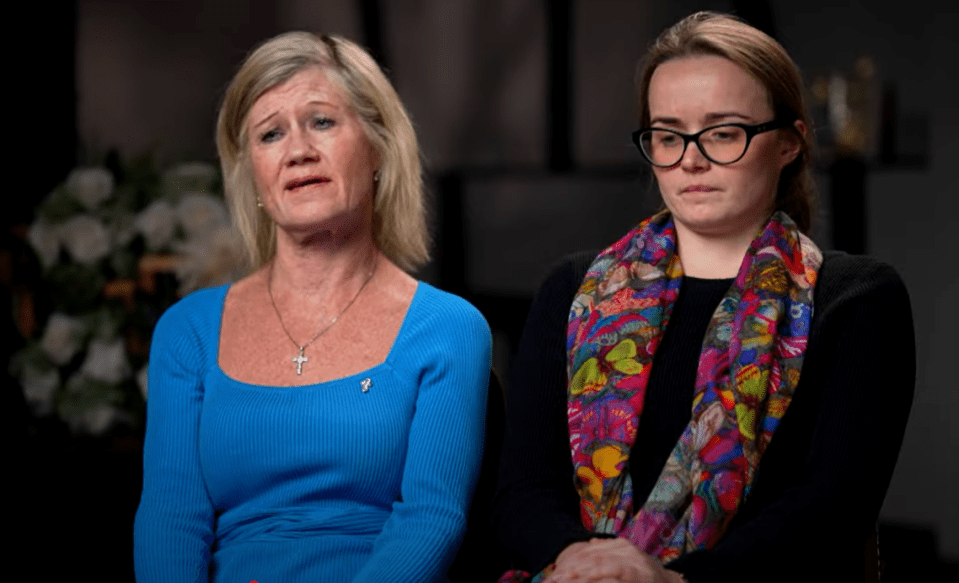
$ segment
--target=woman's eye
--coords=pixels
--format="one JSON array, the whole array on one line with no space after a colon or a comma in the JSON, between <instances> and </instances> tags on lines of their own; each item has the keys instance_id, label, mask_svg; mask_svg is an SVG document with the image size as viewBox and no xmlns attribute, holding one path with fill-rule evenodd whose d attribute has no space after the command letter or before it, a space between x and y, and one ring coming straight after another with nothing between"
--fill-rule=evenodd
<instances>
[{"instance_id":1,"label":"woman's eye","mask_svg":"<svg viewBox=\"0 0 959 583\"><path fill-rule=\"evenodd\" d=\"M709 132L706 136L708 140L716 142L725 142L736 141L742 137L742 132L737 129L739 128L730 127L732 128L718 128Z\"/></svg>"},{"instance_id":2,"label":"woman's eye","mask_svg":"<svg viewBox=\"0 0 959 583\"><path fill-rule=\"evenodd\" d=\"M670 134L666 134L660 136L658 140L660 145L666 147L671 146L675 146L680 141L678 136Z\"/></svg>"},{"instance_id":3,"label":"woman's eye","mask_svg":"<svg viewBox=\"0 0 959 583\"><path fill-rule=\"evenodd\" d=\"M311 124L314 129L327 129L333 126L336 123L330 118L320 116L322 117L316 117L312 119Z\"/></svg>"},{"instance_id":4,"label":"woman's eye","mask_svg":"<svg viewBox=\"0 0 959 583\"><path fill-rule=\"evenodd\" d=\"M279 139L282 135L279 129L272 129L263 133L260 137L260 141L264 143L270 143L275 141Z\"/></svg>"}]
</instances>

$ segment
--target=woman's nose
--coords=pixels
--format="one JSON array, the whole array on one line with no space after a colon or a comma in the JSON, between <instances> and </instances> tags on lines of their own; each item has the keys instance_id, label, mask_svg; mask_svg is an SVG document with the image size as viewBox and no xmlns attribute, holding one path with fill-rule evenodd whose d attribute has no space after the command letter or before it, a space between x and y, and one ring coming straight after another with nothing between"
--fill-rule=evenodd
<instances>
[{"instance_id":1,"label":"woman's nose","mask_svg":"<svg viewBox=\"0 0 959 583\"><path fill-rule=\"evenodd\" d=\"M293 130L289 135L286 164L290 165L294 165L306 162L316 161L320 158L318 152L306 133L301 130Z\"/></svg>"},{"instance_id":2,"label":"woman's nose","mask_svg":"<svg viewBox=\"0 0 959 583\"><path fill-rule=\"evenodd\" d=\"M709 161L703 154L698 143L690 141L687 145L680 163L683 169L690 171L698 171L708 168Z\"/></svg>"}]
</instances>

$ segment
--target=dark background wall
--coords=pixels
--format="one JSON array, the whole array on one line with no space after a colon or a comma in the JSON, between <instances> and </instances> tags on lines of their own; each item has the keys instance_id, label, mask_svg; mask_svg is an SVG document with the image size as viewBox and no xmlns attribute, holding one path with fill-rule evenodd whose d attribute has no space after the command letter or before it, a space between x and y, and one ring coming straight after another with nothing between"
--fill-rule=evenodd
<instances>
[{"instance_id":1,"label":"dark background wall","mask_svg":"<svg viewBox=\"0 0 959 583\"><path fill-rule=\"evenodd\" d=\"M955 237L959 204L955 165L959 158L955 7L933 9L933 2L785 2L578 0L554 3L531 0L392 0L343 2L299 0L168 0L163 1L79 0L27 11L48 27L32 47L43 59L22 63L24 85L42 90L18 92L31 131L25 132L25 172L17 173L7 224L28 223L32 207L78 162L93 162L112 148L125 157L151 151L162 161L215 160L213 134L216 106L234 69L253 44L281 31L301 29L346 35L375 49L412 115L423 149L436 210L437 261L422 277L475 298L495 325L499 367L505 368L529 298L549 264L565 252L611 241L657 202L629 138L636 116L632 83L637 60L658 31L696 9L734 10L778 36L809 79L851 70L857 57L873 58L879 90L893 91L896 105L891 124L902 156L885 164L869 158L864 180L865 201L856 218L865 225L864 250L896 266L909 286L917 333L919 369L914 407L898 467L882 513L882 521L926 529L937 538L936 551L947 560L959 562L959 506L950 495L959 490L954 451L959 450L959 386L952 368L959 314L953 307L959 299ZM816 237L826 248L834 243L834 203L849 193L833 189L826 161L819 176L824 208ZM605 204L621 210L596 220L597 227L555 238L576 221L585 197L607 196ZM506 247L517 258L514 266L497 264ZM84 466L66 454L50 463ZM570 10L557 20L557 4Z\"/></svg>"}]
</instances>

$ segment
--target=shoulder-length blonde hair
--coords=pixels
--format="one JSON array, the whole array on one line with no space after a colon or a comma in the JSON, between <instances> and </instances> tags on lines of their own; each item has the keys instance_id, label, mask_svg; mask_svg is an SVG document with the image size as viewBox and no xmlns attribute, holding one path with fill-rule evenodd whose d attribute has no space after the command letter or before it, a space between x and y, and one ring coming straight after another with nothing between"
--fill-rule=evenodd
<instances>
[{"instance_id":1,"label":"shoulder-length blonde hair","mask_svg":"<svg viewBox=\"0 0 959 583\"><path fill-rule=\"evenodd\" d=\"M648 127L650 122L649 97L650 82L656 67L669 60L698 55L711 55L723 57L738 65L759 80L769 93L776 118L803 122L809 130L801 139L801 148L797 158L781 171L774 208L785 211L803 232L808 232L811 226L815 199L815 188L811 172L811 162L813 143L810 119L805 105L802 79L799 69L781 45L765 33L732 16L711 12L697 12L685 18L662 33L648 51L637 80L641 127Z\"/></svg>"},{"instance_id":2,"label":"shoulder-length blonde hair","mask_svg":"<svg viewBox=\"0 0 959 583\"><path fill-rule=\"evenodd\" d=\"M268 214L257 205L257 193L253 178L248 146L247 118L253 105L261 95L307 68L318 66L340 87L352 109L360 119L366 135L381 160L375 183L372 234L377 247L392 261L406 271L413 271L429 260L429 243L419 148L411 121L396 92L373 58L357 44L337 36L318 36L304 32L289 32L272 38L255 48L244 61L230 83L219 111L216 134L217 146L224 178L224 191L234 224L243 242L252 269L257 269L269 261L276 253L276 227Z\"/></svg>"}]
</instances>

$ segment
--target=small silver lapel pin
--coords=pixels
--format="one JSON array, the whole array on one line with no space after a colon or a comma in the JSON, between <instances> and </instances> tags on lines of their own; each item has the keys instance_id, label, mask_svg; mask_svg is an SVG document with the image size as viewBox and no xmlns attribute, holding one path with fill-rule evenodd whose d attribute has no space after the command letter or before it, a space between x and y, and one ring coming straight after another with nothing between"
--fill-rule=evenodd
<instances>
[{"instance_id":1,"label":"small silver lapel pin","mask_svg":"<svg viewBox=\"0 0 959 583\"><path fill-rule=\"evenodd\" d=\"M366 378L361 381L361 389L363 393L367 393L372 385L372 382L370 378Z\"/></svg>"}]
</instances>

